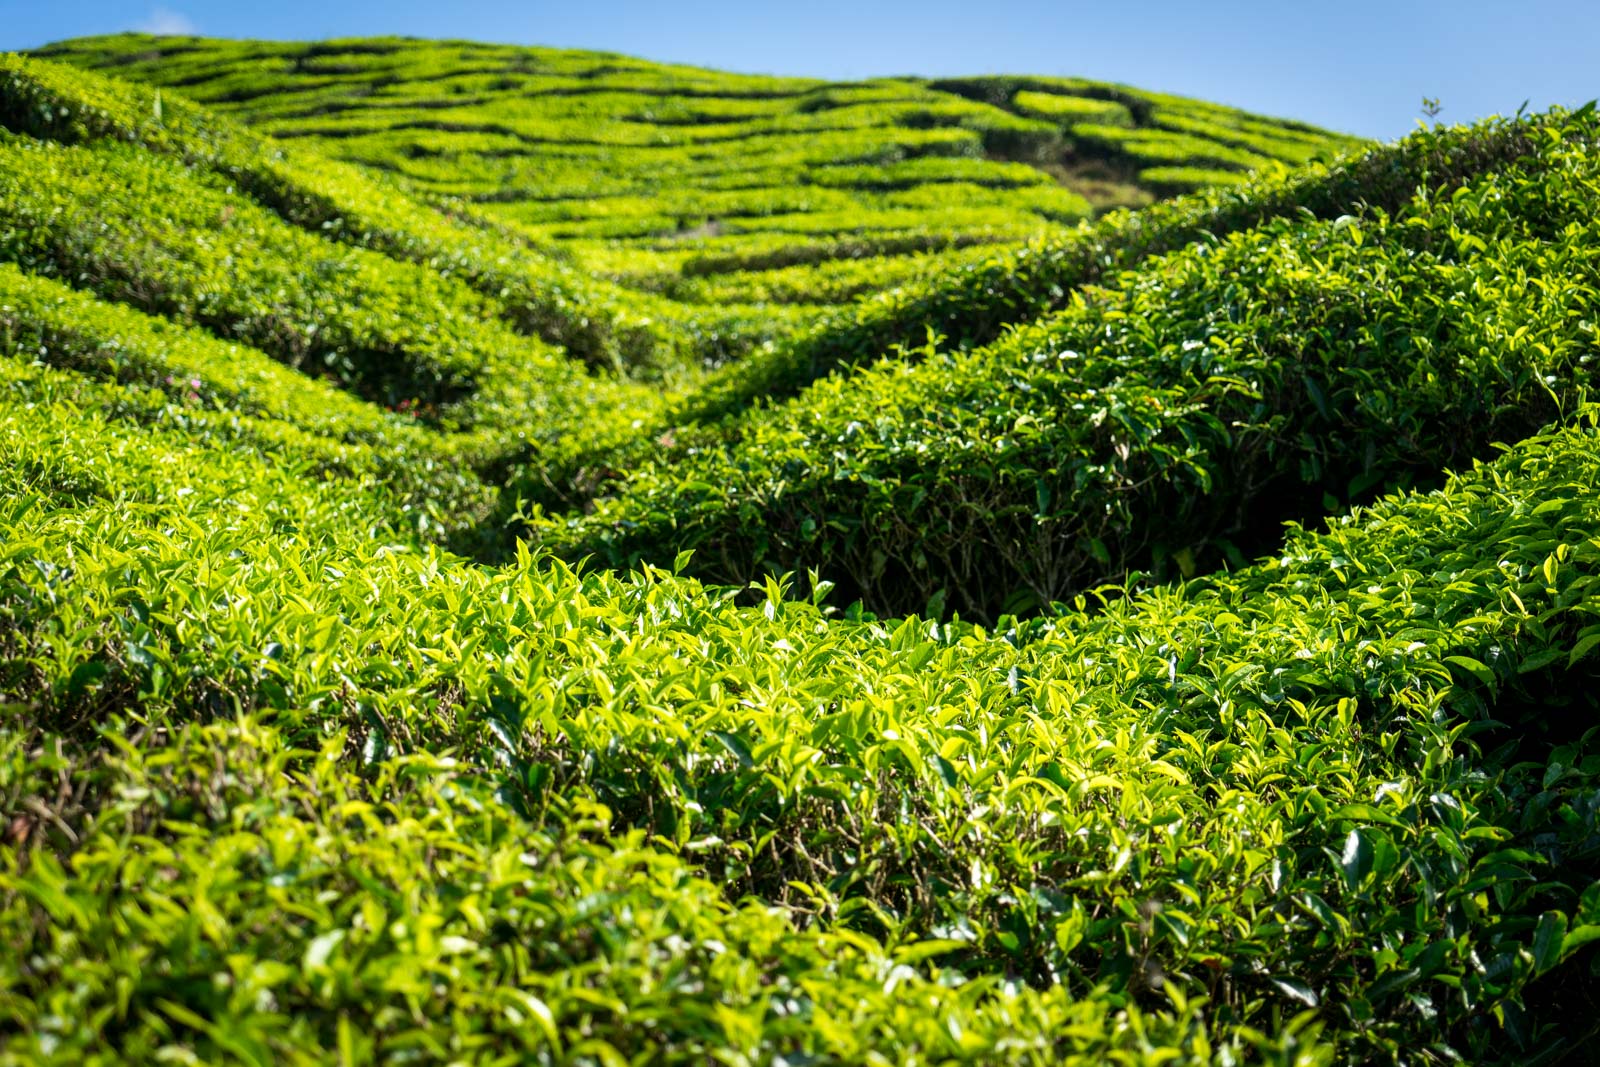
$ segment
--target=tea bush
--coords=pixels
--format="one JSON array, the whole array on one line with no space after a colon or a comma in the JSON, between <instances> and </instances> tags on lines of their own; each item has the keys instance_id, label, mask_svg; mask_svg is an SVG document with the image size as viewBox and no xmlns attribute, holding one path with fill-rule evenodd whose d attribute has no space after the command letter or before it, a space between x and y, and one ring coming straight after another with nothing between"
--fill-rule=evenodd
<instances>
[{"instance_id":1,"label":"tea bush","mask_svg":"<svg viewBox=\"0 0 1600 1067\"><path fill-rule=\"evenodd\" d=\"M1092 165L1100 169L1119 170L1139 184L1150 184L1146 174L1150 159L1180 161L1187 167L1207 159L1225 165L1223 171L1252 168L1270 160L1299 164L1360 147L1359 140L1283 120L1264 118L1212 103L1083 79L1002 76L998 77L945 79L932 84L966 97L1030 116L1057 121L1068 136L1062 163L1068 168ZM1187 183L1169 179L1166 184L1186 192L1212 184L1196 166L1196 176Z\"/></svg>"},{"instance_id":2,"label":"tea bush","mask_svg":"<svg viewBox=\"0 0 1600 1067\"><path fill-rule=\"evenodd\" d=\"M1157 1062L1156 1049L1261 1051L1264 1063L1314 1063L1316 1029L1298 1025L1283 1035L1209 1039L1198 1002L1174 1011L1127 1009L1107 1017L1101 1004L1025 989L1002 994L996 982L937 983L861 935L801 934L770 909L733 906L678 858L648 846L637 832L609 836L605 810L577 804L561 829L537 832L444 758L387 761L364 779L347 774L334 744L314 753L291 750L272 729L247 721L184 729L161 749L123 747L77 765L10 749L4 786L47 790L69 765L77 783L117 798L76 843L71 870L41 851L26 870L0 872L8 943L31 953L24 973L10 955L0 968L9 990L0 1005L13 1057L106 1063L191 1055L249 1063L434 1059L615 1063L632 1053L670 1062L765 1062L780 1056L857 1062L986 1061L1048 1063ZM127 941L114 958L96 947ZM313 885L315 904L298 903Z\"/></svg>"},{"instance_id":3,"label":"tea bush","mask_svg":"<svg viewBox=\"0 0 1600 1067\"><path fill-rule=\"evenodd\" d=\"M462 453L473 452L472 435L446 436L429 431L407 414L382 411L322 382L292 373L265 355L68 289L58 283L0 264L0 356L67 369L125 388L96 388L81 379L72 386L80 401L97 405L105 412L147 423L173 420L195 436L224 435L273 449L280 463L309 463L304 473L380 480L404 498L405 524L424 537L444 537L471 532L487 515L495 494L463 464Z\"/></svg>"},{"instance_id":4,"label":"tea bush","mask_svg":"<svg viewBox=\"0 0 1600 1067\"><path fill-rule=\"evenodd\" d=\"M536 339L519 336L497 322L482 298L456 280L405 262L322 240L160 156L129 146L70 147L13 137L0 146L0 256L32 272L56 276L98 294L263 350L292 368L324 377L376 404L405 408L441 428L475 433L475 447L461 451L469 463L492 464L539 443L573 447L616 443L631 432L631 422L660 402L658 389L590 377L580 366ZM589 406L572 403L587 394Z\"/></svg>"}]
</instances>

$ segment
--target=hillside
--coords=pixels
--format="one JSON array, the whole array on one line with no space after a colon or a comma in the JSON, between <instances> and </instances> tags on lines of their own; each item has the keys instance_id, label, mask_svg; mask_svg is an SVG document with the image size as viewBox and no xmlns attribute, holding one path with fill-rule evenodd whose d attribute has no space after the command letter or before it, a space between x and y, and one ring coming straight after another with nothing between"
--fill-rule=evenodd
<instances>
[{"instance_id":1,"label":"hillside","mask_svg":"<svg viewBox=\"0 0 1600 1067\"><path fill-rule=\"evenodd\" d=\"M1585 149L1473 168L1447 195L1424 189L1389 206L1347 204L1357 215L1289 214L1148 259L1025 326L965 351L928 345L815 384L788 401L754 408L690 450L674 448L628 473L615 498L546 530L545 541L577 559L594 553L620 567L644 558L665 566L681 551L695 549L694 573L740 586L766 573L815 569L873 610L892 615L954 607L970 619L1037 610L1140 569L1162 579L1191 576L1271 549L1283 520L1305 520L1488 455L1491 442L1523 438L1571 404L1550 382L1587 382L1592 352L1570 332L1590 314L1600 277L1600 233L1564 199L1570 185L1600 178ZM1327 180L1303 182L1301 204L1314 200Z\"/></svg>"},{"instance_id":2,"label":"hillside","mask_svg":"<svg viewBox=\"0 0 1600 1067\"><path fill-rule=\"evenodd\" d=\"M1197 101L1072 79L980 79L937 84L911 78L845 83L731 74L592 52L394 39L279 44L125 36L66 42L39 54L172 88L282 140L308 143L329 156L381 169L420 194L460 198L611 278L699 306L771 301L779 309L836 304L942 265L923 253L1016 243L1114 206L1141 206L1157 196L1241 180L1244 171L1277 162L1298 163L1356 146L1354 139Z\"/></svg>"},{"instance_id":3,"label":"hillside","mask_svg":"<svg viewBox=\"0 0 1600 1067\"><path fill-rule=\"evenodd\" d=\"M1382 147L1122 87L1026 77L836 85L665 67L619 56L389 40L302 45L113 37L0 60L0 942L0 1063L212 1062L1309 1064L1578 1062L1594 1038L1600 934L1600 408L1590 403L1600 291L1600 120L1592 107L1434 129Z\"/></svg>"}]
</instances>

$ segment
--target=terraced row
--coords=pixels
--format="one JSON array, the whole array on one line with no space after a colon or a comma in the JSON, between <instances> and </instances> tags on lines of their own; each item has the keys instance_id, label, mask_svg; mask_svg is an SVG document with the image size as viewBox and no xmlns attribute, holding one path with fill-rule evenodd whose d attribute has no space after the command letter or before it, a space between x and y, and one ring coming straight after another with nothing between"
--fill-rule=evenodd
<instances>
[{"instance_id":1,"label":"terraced row","mask_svg":"<svg viewBox=\"0 0 1600 1067\"><path fill-rule=\"evenodd\" d=\"M1593 382L1592 319L1600 299L1600 232L1593 228L1595 119L1588 113L1544 127L1501 125L1450 135L1473 168L1449 194L1421 191L1394 207L1321 220L1294 213L1144 262L1090 290L1051 294L1067 306L980 348L927 348L816 382L783 404L755 407L726 426L665 435L593 510L553 516L534 527L543 543L574 559L593 556L616 568L695 552L691 573L740 587L768 573L816 571L881 614L960 612L979 619L1037 609L1139 570L1160 579L1210 570L1268 547L1282 519L1303 519L1482 455L1493 441L1517 439L1579 401ZM971 330L985 321L960 295L978 292L999 320L1019 315L984 279L999 276L1024 293L1047 291L1012 262L974 267L972 282L931 291ZM1420 139L1387 162L1430 156L1445 146ZM1268 196L1238 203L1263 214L1284 210ZM741 367L740 387L758 389L757 365ZM1083 250L1068 248L1054 258L1070 270ZM1337 180L1294 190L1325 195Z\"/></svg>"},{"instance_id":2,"label":"terraced row","mask_svg":"<svg viewBox=\"0 0 1600 1067\"><path fill-rule=\"evenodd\" d=\"M1148 203L1153 196L1238 178L1234 170L1149 181L1117 162L1157 138L1188 138L1163 147L1157 161L1171 167L1249 166L1352 147L1354 140L1177 98L1138 95L1138 116L1159 116L1136 143L1086 138L1001 96L992 102L965 84L932 85L908 78L846 83L729 74L597 53L397 40L326 42L315 45L124 36L62 43L40 53L176 88L274 134L396 176L414 190L471 200L541 240L555 241L617 280L716 308L720 297L677 286L681 259L755 255L775 246L791 261L833 258L832 246L846 235L892 279L910 269L896 262L908 246L1015 242L1049 232L1112 205ZM825 283L795 305L837 303L841 295Z\"/></svg>"},{"instance_id":3,"label":"terraced row","mask_svg":"<svg viewBox=\"0 0 1600 1067\"><path fill-rule=\"evenodd\" d=\"M727 358L771 332L770 311L756 313L736 305L686 318L667 303L599 281L542 247L458 206L438 212L358 169L264 140L183 100L42 61L0 56L0 125L27 136L71 144L107 139L130 142L172 156L190 171L219 181L231 196L234 186L294 227L460 279L489 299L489 307L512 328L560 345L590 365L626 373L679 373Z\"/></svg>"},{"instance_id":4,"label":"terraced row","mask_svg":"<svg viewBox=\"0 0 1600 1067\"><path fill-rule=\"evenodd\" d=\"M933 86L1022 115L1057 122L1066 141L1055 165L1067 172L1106 171L1128 184L1161 191L1191 191L1207 185L1229 185L1243 180L1243 172L1280 163L1299 164L1361 146L1356 139L1338 136L1299 123L1264 119L1213 103L1146 91L1138 88L1074 78L984 77L937 80Z\"/></svg>"}]
</instances>

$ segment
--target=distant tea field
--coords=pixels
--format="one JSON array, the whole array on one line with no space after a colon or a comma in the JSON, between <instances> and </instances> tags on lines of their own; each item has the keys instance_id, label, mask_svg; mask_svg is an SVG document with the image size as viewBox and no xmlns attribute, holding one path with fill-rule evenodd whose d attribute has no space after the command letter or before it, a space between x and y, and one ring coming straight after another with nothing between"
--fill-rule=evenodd
<instances>
[{"instance_id":1,"label":"distant tea field","mask_svg":"<svg viewBox=\"0 0 1600 1067\"><path fill-rule=\"evenodd\" d=\"M1204 103L1105 84L1067 79L985 78L938 82L906 78L847 83L737 75L600 53L396 40L333 41L310 45L124 37L68 42L41 54L169 87L274 137L379 170L421 196L457 198L616 281L699 307L756 304L793 322L869 292L1048 233L1115 207L1143 206L1159 196L1243 180L1248 170L1275 163L1296 164L1358 146L1352 138Z\"/></svg>"}]
</instances>

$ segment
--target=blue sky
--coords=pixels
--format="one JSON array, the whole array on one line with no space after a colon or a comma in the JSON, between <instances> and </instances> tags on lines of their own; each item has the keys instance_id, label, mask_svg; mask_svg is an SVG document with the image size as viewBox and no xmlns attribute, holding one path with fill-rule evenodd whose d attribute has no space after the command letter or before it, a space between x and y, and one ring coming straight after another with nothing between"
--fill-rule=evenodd
<instances>
[{"instance_id":1,"label":"blue sky","mask_svg":"<svg viewBox=\"0 0 1600 1067\"><path fill-rule=\"evenodd\" d=\"M601 49L740 71L842 78L895 74L943 75L1004 72L1079 75L1190 95L1375 137L1390 138L1414 129L1423 95L1442 100L1441 120L1458 121L1556 103L1575 105L1600 96L1600 0L1409 2L1152 2L1004 0L962 4L945 0L809 0L805 3L713 0L523 0L268 0L262 4L205 0L0 0L0 50L22 49L69 37L130 29L285 39L394 34Z\"/></svg>"}]
</instances>

